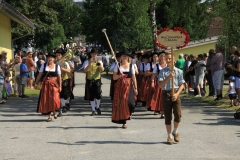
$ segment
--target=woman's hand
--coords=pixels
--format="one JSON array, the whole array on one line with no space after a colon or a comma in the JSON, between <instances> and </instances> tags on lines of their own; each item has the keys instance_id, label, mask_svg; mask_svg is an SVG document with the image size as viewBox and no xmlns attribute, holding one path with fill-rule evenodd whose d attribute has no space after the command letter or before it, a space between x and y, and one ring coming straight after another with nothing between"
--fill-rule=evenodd
<instances>
[{"instance_id":1,"label":"woman's hand","mask_svg":"<svg viewBox=\"0 0 240 160\"><path fill-rule=\"evenodd\" d=\"M34 84L34 89L37 89L37 83Z\"/></svg>"},{"instance_id":2,"label":"woman's hand","mask_svg":"<svg viewBox=\"0 0 240 160\"><path fill-rule=\"evenodd\" d=\"M59 92L63 91L62 90L62 87L59 87Z\"/></svg>"},{"instance_id":3,"label":"woman's hand","mask_svg":"<svg viewBox=\"0 0 240 160\"><path fill-rule=\"evenodd\" d=\"M226 66L229 68L232 69L234 67L230 64Z\"/></svg>"},{"instance_id":4,"label":"woman's hand","mask_svg":"<svg viewBox=\"0 0 240 160\"><path fill-rule=\"evenodd\" d=\"M151 87L154 88L155 86L154 85L154 81L151 82Z\"/></svg>"},{"instance_id":5,"label":"woman's hand","mask_svg":"<svg viewBox=\"0 0 240 160\"><path fill-rule=\"evenodd\" d=\"M135 95L138 95L138 91L135 87L134 90Z\"/></svg>"}]
</instances>

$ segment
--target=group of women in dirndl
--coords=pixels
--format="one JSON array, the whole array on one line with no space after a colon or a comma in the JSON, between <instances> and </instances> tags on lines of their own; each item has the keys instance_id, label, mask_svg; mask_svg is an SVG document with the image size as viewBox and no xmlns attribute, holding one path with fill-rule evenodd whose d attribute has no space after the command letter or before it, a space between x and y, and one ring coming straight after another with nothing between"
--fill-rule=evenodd
<instances>
[{"instance_id":1,"label":"group of women in dirndl","mask_svg":"<svg viewBox=\"0 0 240 160\"><path fill-rule=\"evenodd\" d=\"M164 113L161 96L161 89L162 88L158 87L157 80L160 70L166 67L165 55L164 52L158 53L147 53L139 56L137 64L131 63L135 57L134 58L135 54L131 54L126 49L115 56L119 57L119 58L117 63L113 64L114 65L113 76L111 81L110 94L112 100L112 122L115 123L122 124L122 128L126 129L127 127L126 121L131 119L131 116L134 111L137 102L141 102L143 106L145 106L147 110L155 112L152 114L156 115L161 114L160 118L164 118Z\"/></svg>"}]
</instances>

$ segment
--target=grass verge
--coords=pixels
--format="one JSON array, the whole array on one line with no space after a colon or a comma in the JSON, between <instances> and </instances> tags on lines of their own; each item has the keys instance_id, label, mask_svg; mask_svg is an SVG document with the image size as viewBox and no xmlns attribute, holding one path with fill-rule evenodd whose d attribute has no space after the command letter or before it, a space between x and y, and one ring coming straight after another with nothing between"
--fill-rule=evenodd
<instances>
[{"instance_id":1,"label":"grass verge","mask_svg":"<svg viewBox=\"0 0 240 160\"><path fill-rule=\"evenodd\" d=\"M238 104L237 106L232 106L231 108L230 104L230 100L228 99L222 99L217 101L213 101L216 99L213 97L207 97L208 93L209 95L208 90L208 85L206 88L207 94L206 92L206 96L202 97L195 97L191 94L184 94L182 91L181 96L184 97L185 97L197 100L200 102L211 104L211 105L226 109L231 110L235 110L239 109L239 108ZM226 94L228 89L227 88L223 88L223 95L225 95Z\"/></svg>"}]
</instances>

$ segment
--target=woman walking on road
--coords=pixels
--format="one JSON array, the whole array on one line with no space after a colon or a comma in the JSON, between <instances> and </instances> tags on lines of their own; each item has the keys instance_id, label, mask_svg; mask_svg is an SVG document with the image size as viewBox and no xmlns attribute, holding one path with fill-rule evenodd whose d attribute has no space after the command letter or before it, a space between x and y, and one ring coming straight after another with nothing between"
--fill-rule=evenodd
<instances>
[{"instance_id":1,"label":"woman walking on road","mask_svg":"<svg viewBox=\"0 0 240 160\"><path fill-rule=\"evenodd\" d=\"M127 50L125 50L121 52L121 58L120 65L119 69L117 65L116 64L113 75L113 79L117 81L115 85L114 96L112 108L112 122L114 123L123 124L122 127L123 129L127 129L126 120L130 120L130 117L135 108L134 95L137 95L137 86L134 67L133 66L130 62L130 57L132 57Z\"/></svg>"},{"instance_id":2,"label":"woman walking on road","mask_svg":"<svg viewBox=\"0 0 240 160\"><path fill-rule=\"evenodd\" d=\"M165 52L162 52L159 56L159 64L156 64L155 68L154 66L152 77L152 81L151 86L153 90L154 88L154 93L152 98L151 101L150 105L152 110L154 111L154 115L156 115L161 112L161 117L159 118L163 119L164 117L164 110L162 102L162 91L160 87L158 86L157 81L158 76L160 71L167 66L165 58Z\"/></svg>"},{"instance_id":3,"label":"woman walking on road","mask_svg":"<svg viewBox=\"0 0 240 160\"><path fill-rule=\"evenodd\" d=\"M42 88L39 97L38 103L37 112L48 116L47 122L48 122L52 121L51 112L53 112L55 120L57 117L56 111L60 108L60 93L62 88L61 86L62 82L61 77L61 70L59 65L55 64L54 63L54 62L56 55L51 53L47 55L47 63L43 64L42 65L39 71L39 73L36 80L35 87L36 89L38 83L42 76L43 79L42 84Z\"/></svg>"}]
</instances>

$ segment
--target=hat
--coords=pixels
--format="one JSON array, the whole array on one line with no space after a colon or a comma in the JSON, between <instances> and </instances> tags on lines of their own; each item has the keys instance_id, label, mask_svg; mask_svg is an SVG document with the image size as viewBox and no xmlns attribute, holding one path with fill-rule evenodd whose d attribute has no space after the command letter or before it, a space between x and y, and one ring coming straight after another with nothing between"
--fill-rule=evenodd
<instances>
[{"instance_id":1,"label":"hat","mask_svg":"<svg viewBox=\"0 0 240 160\"><path fill-rule=\"evenodd\" d=\"M122 50L121 52L119 52L121 56L124 55L128 56L132 58L134 57L129 53L130 52L126 49Z\"/></svg>"},{"instance_id":2,"label":"hat","mask_svg":"<svg viewBox=\"0 0 240 160\"><path fill-rule=\"evenodd\" d=\"M143 60L144 58L148 59L150 55L147 53L143 55L142 58Z\"/></svg>"},{"instance_id":3,"label":"hat","mask_svg":"<svg viewBox=\"0 0 240 160\"><path fill-rule=\"evenodd\" d=\"M2 54L7 54L8 52L7 53L4 49L2 52Z\"/></svg>"},{"instance_id":4,"label":"hat","mask_svg":"<svg viewBox=\"0 0 240 160\"><path fill-rule=\"evenodd\" d=\"M163 50L159 52L159 55L167 52L164 51L166 50Z\"/></svg>"},{"instance_id":5,"label":"hat","mask_svg":"<svg viewBox=\"0 0 240 160\"><path fill-rule=\"evenodd\" d=\"M90 53L98 53L98 52L97 48L92 48Z\"/></svg>"},{"instance_id":6,"label":"hat","mask_svg":"<svg viewBox=\"0 0 240 160\"><path fill-rule=\"evenodd\" d=\"M60 48L56 50L55 53L55 54L58 53L63 54L61 55L65 54L65 53L64 49Z\"/></svg>"},{"instance_id":7,"label":"hat","mask_svg":"<svg viewBox=\"0 0 240 160\"><path fill-rule=\"evenodd\" d=\"M47 56L46 54L46 57L51 57L55 58L56 56L57 55L51 52L50 53L49 52ZM54 53L60 53L60 52L55 51L57 52ZM63 53L61 53L61 54L62 54Z\"/></svg>"},{"instance_id":8,"label":"hat","mask_svg":"<svg viewBox=\"0 0 240 160\"><path fill-rule=\"evenodd\" d=\"M134 51L132 51L131 55L134 56L136 55L136 52Z\"/></svg>"},{"instance_id":9,"label":"hat","mask_svg":"<svg viewBox=\"0 0 240 160\"><path fill-rule=\"evenodd\" d=\"M230 80L235 80L235 77L234 76L230 76L229 79Z\"/></svg>"},{"instance_id":10,"label":"hat","mask_svg":"<svg viewBox=\"0 0 240 160\"><path fill-rule=\"evenodd\" d=\"M26 60L27 58L28 57L23 57L22 60Z\"/></svg>"},{"instance_id":11,"label":"hat","mask_svg":"<svg viewBox=\"0 0 240 160\"><path fill-rule=\"evenodd\" d=\"M156 54L158 56L161 54L158 52L154 52L151 54L151 58L152 57Z\"/></svg>"},{"instance_id":12,"label":"hat","mask_svg":"<svg viewBox=\"0 0 240 160\"><path fill-rule=\"evenodd\" d=\"M121 57L121 54L117 53L116 56L116 58Z\"/></svg>"}]
</instances>

